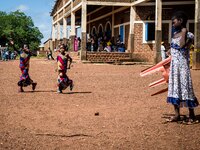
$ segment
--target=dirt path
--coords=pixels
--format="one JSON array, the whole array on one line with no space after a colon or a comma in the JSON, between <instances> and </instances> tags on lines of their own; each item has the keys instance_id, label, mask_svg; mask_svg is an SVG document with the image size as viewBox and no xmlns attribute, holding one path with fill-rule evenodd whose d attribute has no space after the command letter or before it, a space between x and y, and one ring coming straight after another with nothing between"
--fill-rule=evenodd
<instances>
[{"instance_id":1,"label":"dirt path","mask_svg":"<svg viewBox=\"0 0 200 150\"><path fill-rule=\"evenodd\" d=\"M166 103L166 93L161 94L150 98L151 93L158 91L158 88L151 89L147 88L148 84L160 78L160 74L156 74L141 78L138 73L147 67L143 66L126 65L101 65L74 63L72 68L69 72L69 77L73 79L75 86L73 91L65 90L63 94L56 94L56 83L57 73L55 72L56 62L39 59L31 59L31 65L30 74L33 80L37 81L38 85L35 92L31 92L31 87L25 88L25 93L17 93L18 89L17 84L20 74L18 66L18 60L5 62L0 62L0 131L0 149L57 149L55 150L78 149L91 150L98 149L109 150L146 149L150 150L157 149L189 150L194 149L199 149L200 145L200 124L187 125L174 123L165 123L165 117L168 117L174 113L172 106ZM200 71L192 71L193 82L196 95L200 100ZM183 115L189 114L185 108L180 110ZM197 117L200 118L200 106L196 110ZM166 87L166 84L161 87Z\"/></svg>"}]
</instances>

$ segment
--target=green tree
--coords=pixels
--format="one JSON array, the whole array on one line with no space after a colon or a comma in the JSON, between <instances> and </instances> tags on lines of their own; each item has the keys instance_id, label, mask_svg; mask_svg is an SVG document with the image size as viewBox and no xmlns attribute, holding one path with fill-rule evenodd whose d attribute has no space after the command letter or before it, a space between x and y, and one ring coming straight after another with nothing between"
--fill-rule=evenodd
<instances>
[{"instance_id":1,"label":"green tree","mask_svg":"<svg viewBox=\"0 0 200 150\"><path fill-rule=\"evenodd\" d=\"M31 50L35 50L39 47L41 39L44 37L37 27L35 27L31 17L25 15L23 12L17 11L9 13L4 12L0 11L0 45L5 46L9 41L11 38L15 43L16 47L19 48L23 46L23 44L27 44L29 45Z\"/></svg>"}]
</instances>

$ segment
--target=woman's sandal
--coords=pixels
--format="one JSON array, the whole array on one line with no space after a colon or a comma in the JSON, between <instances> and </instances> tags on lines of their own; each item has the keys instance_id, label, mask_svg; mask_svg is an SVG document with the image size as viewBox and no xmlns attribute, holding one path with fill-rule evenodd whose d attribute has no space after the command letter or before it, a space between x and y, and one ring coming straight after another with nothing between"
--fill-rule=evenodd
<instances>
[{"instance_id":1,"label":"woman's sandal","mask_svg":"<svg viewBox=\"0 0 200 150\"><path fill-rule=\"evenodd\" d=\"M167 119L166 118L166 122L179 122L180 121L180 117L173 116L175 117L171 117Z\"/></svg>"},{"instance_id":2,"label":"woman's sandal","mask_svg":"<svg viewBox=\"0 0 200 150\"><path fill-rule=\"evenodd\" d=\"M188 122L185 123L188 125L199 123L199 122L200 121L195 118L190 118L189 117Z\"/></svg>"}]
</instances>

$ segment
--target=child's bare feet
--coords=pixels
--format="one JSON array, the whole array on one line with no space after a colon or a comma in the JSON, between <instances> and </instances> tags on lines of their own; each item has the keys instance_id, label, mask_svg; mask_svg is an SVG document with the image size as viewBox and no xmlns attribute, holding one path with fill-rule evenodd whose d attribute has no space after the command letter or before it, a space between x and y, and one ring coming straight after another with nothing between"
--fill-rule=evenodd
<instances>
[{"instance_id":1,"label":"child's bare feet","mask_svg":"<svg viewBox=\"0 0 200 150\"><path fill-rule=\"evenodd\" d=\"M62 91L62 87L60 86L58 86L57 93L64 93Z\"/></svg>"},{"instance_id":2,"label":"child's bare feet","mask_svg":"<svg viewBox=\"0 0 200 150\"><path fill-rule=\"evenodd\" d=\"M58 89L57 88L57 93L62 93L62 90Z\"/></svg>"},{"instance_id":3,"label":"child's bare feet","mask_svg":"<svg viewBox=\"0 0 200 150\"><path fill-rule=\"evenodd\" d=\"M18 91L19 92L24 92L23 88L21 86Z\"/></svg>"},{"instance_id":4,"label":"child's bare feet","mask_svg":"<svg viewBox=\"0 0 200 150\"><path fill-rule=\"evenodd\" d=\"M74 90L73 89L74 85L73 83L71 84L70 85L70 91Z\"/></svg>"},{"instance_id":5,"label":"child's bare feet","mask_svg":"<svg viewBox=\"0 0 200 150\"><path fill-rule=\"evenodd\" d=\"M32 83L32 90L34 91L36 87L37 83Z\"/></svg>"}]
</instances>

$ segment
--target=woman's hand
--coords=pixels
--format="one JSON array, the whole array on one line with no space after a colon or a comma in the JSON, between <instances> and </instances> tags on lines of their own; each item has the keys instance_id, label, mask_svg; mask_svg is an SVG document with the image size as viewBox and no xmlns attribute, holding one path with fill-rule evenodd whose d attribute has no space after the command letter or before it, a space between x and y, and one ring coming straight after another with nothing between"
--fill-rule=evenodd
<instances>
[{"instance_id":1,"label":"woman's hand","mask_svg":"<svg viewBox=\"0 0 200 150\"><path fill-rule=\"evenodd\" d=\"M171 55L170 50L170 48L166 53L167 56L170 56Z\"/></svg>"},{"instance_id":2,"label":"woman's hand","mask_svg":"<svg viewBox=\"0 0 200 150\"><path fill-rule=\"evenodd\" d=\"M14 41L12 40L10 40L10 44L13 45L14 45Z\"/></svg>"}]
</instances>

